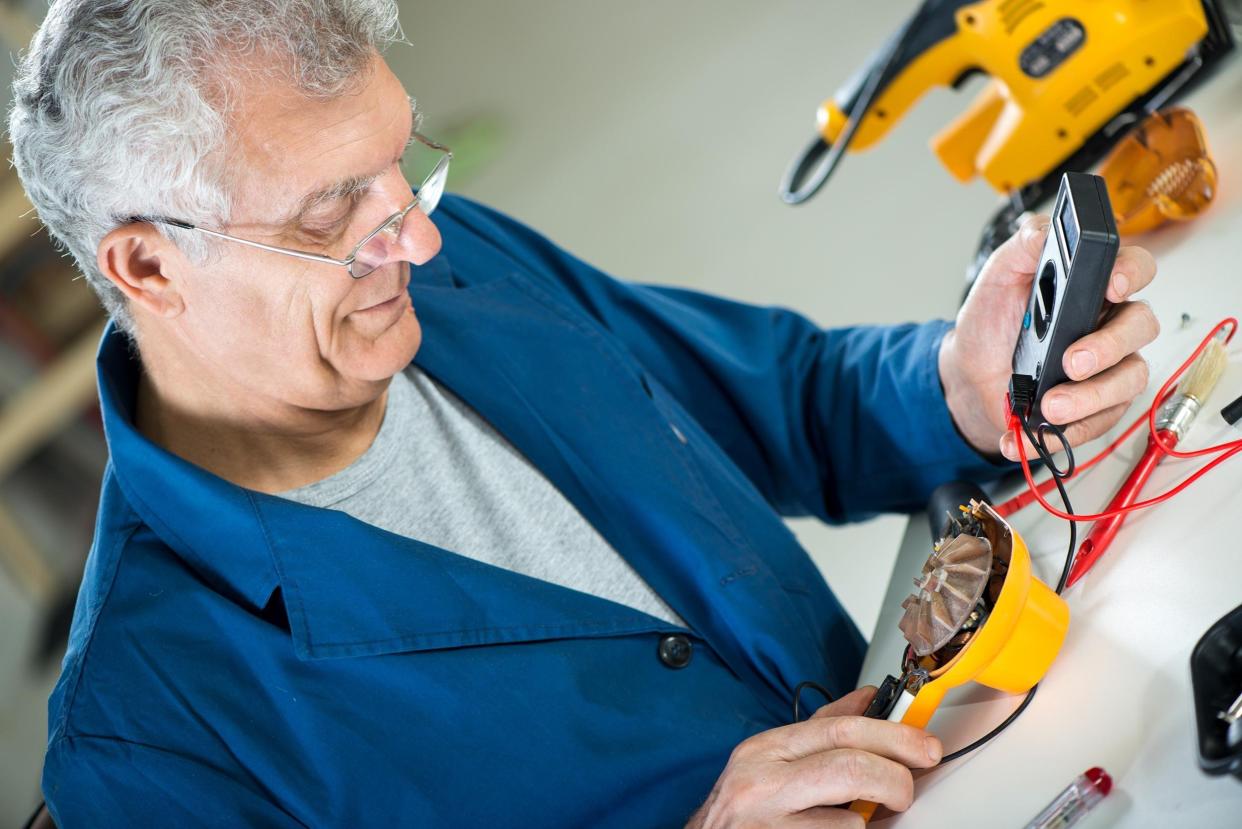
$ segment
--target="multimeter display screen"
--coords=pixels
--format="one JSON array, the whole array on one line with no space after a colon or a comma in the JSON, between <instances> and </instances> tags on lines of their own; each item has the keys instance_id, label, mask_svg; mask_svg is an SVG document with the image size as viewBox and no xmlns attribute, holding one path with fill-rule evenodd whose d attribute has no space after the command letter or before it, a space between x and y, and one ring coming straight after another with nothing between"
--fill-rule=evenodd
<instances>
[{"instance_id":1,"label":"multimeter display screen","mask_svg":"<svg viewBox=\"0 0 1242 829\"><path fill-rule=\"evenodd\" d=\"M1063 235L1066 245L1066 252L1070 260L1074 258L1079 240L1080 232L1070 199L1066 199L1063 203L1059 218Z\"/></svg>"}]
</instances>

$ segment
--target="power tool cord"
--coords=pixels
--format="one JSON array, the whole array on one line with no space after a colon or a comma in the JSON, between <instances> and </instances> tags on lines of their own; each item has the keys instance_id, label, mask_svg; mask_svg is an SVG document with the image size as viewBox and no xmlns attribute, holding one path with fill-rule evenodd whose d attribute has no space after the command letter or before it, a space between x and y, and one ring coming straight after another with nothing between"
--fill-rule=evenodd
<instances>
[{"instance_id":1,"label":"power tool cord","mask_svg":"<svg viewBox=\"0 0 1242 829\"><path fill-rule=\"evenodd\" d=\"M780 195L785 204L800 205L816 194L833 174L851 144L855 134L875 99L881 82L904 51L911 38L912 33L918 31L927 13L929 3L924 2L894 40L891 49L884 59L876 63L864 82L843 130L835 142L829 144L819 135L788 168L780 185ZM809 184L801 181L813 165L814 173Z\"/></svg>"}]
</instances>

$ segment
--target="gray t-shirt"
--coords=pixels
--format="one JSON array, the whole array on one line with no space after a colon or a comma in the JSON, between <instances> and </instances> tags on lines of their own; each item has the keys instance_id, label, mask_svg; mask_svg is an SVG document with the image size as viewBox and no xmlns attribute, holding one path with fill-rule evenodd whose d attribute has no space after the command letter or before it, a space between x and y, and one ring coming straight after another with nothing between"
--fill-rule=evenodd
<instances>
[{"instance_id":1,"label":"gray t-shirt","mask_svg":"<svg viewBox=\"0 0 1242 829\"><path fill-rule=\"evenodd\" d=\"M321 481L281 493L282 497L308 505L339 510L374 526L503 568L621 603L677 625L685 624L541 472L470 407L413 365L392 378L383 424L370 448L347 468Z\"/></svg>"}]
</instances>

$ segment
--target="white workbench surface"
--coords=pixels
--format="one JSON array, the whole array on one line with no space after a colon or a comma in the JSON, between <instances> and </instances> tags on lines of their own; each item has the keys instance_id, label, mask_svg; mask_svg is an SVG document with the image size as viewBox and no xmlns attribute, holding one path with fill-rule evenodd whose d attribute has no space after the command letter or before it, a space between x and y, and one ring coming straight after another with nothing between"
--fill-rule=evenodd
<instances>
[{"instance_id":1,"label":"white workbench surface","mask_svg":"<svg viewBox=\"0 0 1242 829\"><path fill-rule=\"evenodd\" d=\"M1242 457L1234 457L1172 501L1131 517L1105 556L1084 580L1066 592L1072 619L1064 646L1027 712L985 748L917 780L915 804L905 815L880 816L872 825L884 827L1022 827L1072 779L1091 766L1102 766L1115 778L1114 792L1082 823L1082 827L1242 827L1242 783L1231 777L1208 777L1198 769L1189 665L1190 650L1210 625L1242 602ZM1152 367L1152 383L1141 403L1146 406L1160 385L1219 318L1242 315L1242 60L1235 55L1219 74L1183 102L1203 119L1221 178L1217 202L1199 219L1124 242L1142 244L1157 256L1158 280L1142 296L1154 305L1163 333L1144 353ZM914 515L908 526L862 673L862 683L877 684L888 673L898 673L903 640L897 628L901 604L931 547L926 518ZM951 692L929 725L951 751L982 735L1005 717L1020 700L973 684ZM1012 517L1013 525L1031 547L1037 575L1053 585L1065 558L1067 526L1035 505ZM1184 448L1195 448L1242 437L1218 416L1220 406L1242 393L1242 338L1231 345L1229 367L1212 400L1191 431ZM1072 485L1071 500L1077 512L1096 511L1107 502L1143 448L1141 437ZM1194 467L1197 461L1166 462L1155 472L1144 493L1160 493ZM1078 452L1085 460L1099 443ZM1183 328L1183 312L1193 320Z\"/></svg>"}]
</instances>

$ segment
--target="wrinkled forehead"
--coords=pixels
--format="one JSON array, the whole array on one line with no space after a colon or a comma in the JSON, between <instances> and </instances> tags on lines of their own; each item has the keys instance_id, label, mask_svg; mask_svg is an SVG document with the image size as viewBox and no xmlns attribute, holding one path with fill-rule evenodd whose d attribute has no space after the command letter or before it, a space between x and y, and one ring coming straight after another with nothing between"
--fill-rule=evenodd
<instances>
[{"instance_id":1,"label":"wrinkled forehead","mask_svg":"<svg viewBox=\"0 0 1242 829\"><path fill-rule=\"evenodd\" d=\"M413 115L405 89L378 54L353 89L330 99L309 98L292 85L254 78L239 83L230 109L229 174L237 198L233 224L272 223L290 214L306 195L352 177L364 177L382 172L398 158L409 137Z\"/></svg>"}]
</instances>

